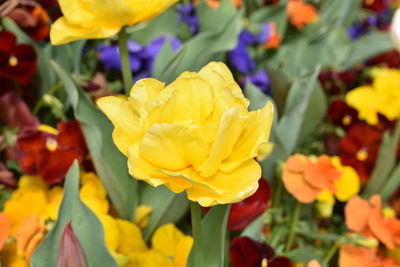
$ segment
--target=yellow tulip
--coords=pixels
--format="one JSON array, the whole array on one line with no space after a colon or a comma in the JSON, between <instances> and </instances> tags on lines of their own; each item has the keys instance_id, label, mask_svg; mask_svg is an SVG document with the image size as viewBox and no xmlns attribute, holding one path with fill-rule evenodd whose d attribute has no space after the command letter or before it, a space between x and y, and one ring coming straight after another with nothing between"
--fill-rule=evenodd
<instances>
[{"instance_id":1,"label":"yellow tulip","mask_svg":"<svg viewBox=\"0 0 400 267\"><path fill-rule=\"evenodd\" d=\"M58 0L63 16L56 21L51 27L50 36L52 44L57 45L63 44L82 39L96 39L109 37L118 33L123 26L129 25L133 25L138 23L147 21L159 15L178 0L85 0Z\"/></svg>"},{"instance_id":2,"label":"yellow tulip","mask_svg":"<svg viewBox=\"0 0 400 267\"><path fill-rule=\"evenodd\" d=\"M213 62L204 67L199 73L191 72L184 72L172 83L167 86L155 79L144 79L137 82L131 90L129 99L112 96L100 98L97 103L99 107L108 117L114 125L113 140L119 150L128 157L128 165L130 174L137 179L143 180L154 186L164 185L174 192L179 193L185 190L190 200L198 202L203 206L238 202L254 193L258 186L258 180L261 176L261 169L255 158L259 153L259 149L265 146L268 140L273 117L273 105L269 102L260 110L248 112L248 102L225 64Z\"/></svg>"}]
</instances>

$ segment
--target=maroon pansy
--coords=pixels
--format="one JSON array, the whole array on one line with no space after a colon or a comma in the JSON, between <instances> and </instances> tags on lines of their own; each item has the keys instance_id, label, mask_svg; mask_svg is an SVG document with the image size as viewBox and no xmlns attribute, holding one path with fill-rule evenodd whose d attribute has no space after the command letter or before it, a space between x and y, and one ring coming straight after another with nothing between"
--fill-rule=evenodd
<instances>
[{"instance_id":1,"label":"maroon pansy","mask_svg":"<svg viewBox=\"0 0 400 267\"><path fill-rule=\"evenodd\" d=\"M344 129L348 129L349 128L353 125L359 122L357 110L349 106L345 101L341 100L335 100L333 101L332 101L328 109L327 115L334 125L340 127Z\"/></svg>"},{"instance_id":2,"label":"maroon pansy","mask_svg":"<svg viewBox=\"0 0 400 267\"><path fill-rule=\"evenodd\" d=\"M268 207L268 202L271 193L269 184L267 180L261 178L259 181L259 186L255 194L238 203L232 204L230 213L228 221L228 229L234 231L238 231L242 230L252 222L256 218L264 212Z\"/></svg>"},{"instance_id":3,"label":"maroon pansy","mask_svg":"<svg viewBox=\"0 0 400 267\"><path fill-rule=\"evenodd\" d=\"M27 84L35 73L36 71L36 55L34 49L31 45L23 44L17 45L15 36L12 32L4 31L0 31L0 77L4 77L10 79L16 80L23 84Z\"/></svg>"},{"instance_id":4,"label":"maroon pansy","mask_svg":"<svg viewBox=\"0 0 400 267\"><path fill-rule=\"evenodd\" d=\"M390 3L390 0L363 0L363 8L368 9L373 11L378 12L382 11L388 8Z\"/></svg>"},{"instance_id":5,"label":"maroon pansy","mask_svg":"<svg viewBox=\"0 0 400 267\"><path fill-rule=\"evenodd\" d=\"M2 123L10 126L13 128L17 128L21 129L25 127L31 127L36 128L39 126L39 122L38 118L32 115L29 108L25 102L19 94L15 91L7 91L0 94L0 123Z\"/></svg>"},{"instance_id":6,"label":"maroon pansy","mask_svg":"<svg viewBox=\"0 0 400 267\"><path fill-rule=\"evenodd\" d=\"M340 143L341 137L335 133L330 133L326 135L324 139L324 145L326 152L329 156L332 156L339 155L340 151Z\"/></svg>"},{"instance_id":7,"label":"maroon pansy","mask_svg":"<svg viewBox=\"0 0 400 267\"><path fill-rule=\"evenodd\" d=\"M388 68L398 68L400 65L400 53L396 50L391 50L393 51L386 52L382 54L378 55L367 61L367 65L370 66L376 66Z\"/></svg>"},{"instance_id":8,"label":"maroon pansy","mask_svg":"<svg viewBox=\"0 0 400 267\"><path fill-rule=\"evenodd\" d=\"M62 182L70 166L76 158L81 163L87 151L87 150L81 130L77 121L73 120L68 122L62 122L57 125L58 133L54 133L37 129L28 129L20 133L17 140L18 147L21 152L20 159L20 163L21 167L26 173L34 175L41 175L44 180L49 184L53 184Z\"/></svg>"},{"instance_id":9,"label":"maroon pansy","mask_svg":"<svg viewBox=\"0 0 400 267\"><path fill-rule=\"evenodd\" d=\"M351 127L345 137L341 139L340 144L340 156L342 164L352 166L356 170L359 175L362 182L366 182L368 179L370 173L374 166L381 140L382 136L382 131L376 127L363 123L358 123Z\"/></svg>"},{"instance_id":10,"label":"maroon pansy","mask_svg":"<svg viewBox=\"0 0 400 267\"><path fill-rule=\"evenodd\" d=\"M293 265L288 258L284 257L276 257L274 249L269 245L265 243L256 242L248 237L236 237L231 241L230 248L230 255L231 265L234 267L260 267L264 266L273 267L290 267Z\"/></svg>"},{"instance_id":11,"label":"maroon pansy","mask_svg":"<svg viewBox=\"0 0 400 267\"><path fill-rule=\"evenodd\" d=\"M319 73L319 80L324 89L327 93L335 95L338 94L345 92L348 88L353 86L357 80L358 72L358 70L353 69L348 71L342 72L327 71Z\"/></svg>"}]
</instances>

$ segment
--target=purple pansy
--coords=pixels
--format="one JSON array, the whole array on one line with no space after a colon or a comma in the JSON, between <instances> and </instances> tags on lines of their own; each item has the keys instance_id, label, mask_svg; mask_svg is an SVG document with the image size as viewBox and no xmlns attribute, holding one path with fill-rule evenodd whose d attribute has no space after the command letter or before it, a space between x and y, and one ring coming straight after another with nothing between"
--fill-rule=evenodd
<instances>
[{"instance_id":1,"label":"purple pansy","mask_svg":"<svg viewBox=\"0 0 400 267\"><path fill-rule=\"evenodd\" d=\"M263 70L258 70L258 71L251 75L246 77L245 81L248 82L250 82L260 89L263 92L268 95L271 95L271 86L270 79L267 73Z\"/></svg>"},{"instance_id":2,"label":"purple pansy","mask_svg":"<svg viewBox=\"0 0 400 267\"><path fill-rule=\"evenodd\" d=\"M179 20L179 22L182 22L187 23L188 27L189 27L190 31L193 35L197 33L198 31L198 19L195 14L195 8L193 4L191 3L186 3L188 4L183 4L178 7L178 11L180 15Z\"/></svg>"}]
</instances>

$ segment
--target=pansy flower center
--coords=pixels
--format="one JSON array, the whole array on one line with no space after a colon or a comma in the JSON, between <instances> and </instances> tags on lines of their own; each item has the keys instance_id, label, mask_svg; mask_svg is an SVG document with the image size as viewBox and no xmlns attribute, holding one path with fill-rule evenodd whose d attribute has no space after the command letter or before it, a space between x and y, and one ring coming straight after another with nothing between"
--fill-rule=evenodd
<instances>
[{"instance_id":1,"label":"pansy flower center","mask_svg":"<svg viewBox=\"0 0 400 267\"><path fill-rule=\"evenodd\" d=\"M265 258L263 258L261 263L261 267L267 267L268 265L268 260Z\"/></svg>"},{"instance_id":2,"label":"pansy flower center","mask_svg":"<svg viewBox=\"0 0 400 267\"><path fill-rule=\"evenodd\" d=\"M368 153L366 149L364 148L360 149L356 154L356 158L360 161L365 161L368 157Z\"/></svg>"},{"instance_id":3,"label":"pansy flower center","mask_svg":"<svg viewBox=\"0 0 400 267\"><path fill-rule=\"evenodd\" d=\"M342 119L342 123L346 126L350 125L351 121L352 121L352 119L350 115L345 115Z\"/></svg>"},{"instance_id":4,"label":"pansy flower center","mask_svg":"<svg viewBox=\"0 0 400 267\"><path fill-rule=\"evenodd\" d=\"M47 138L46 141L46 148L50 151L52 152L56 150L58 146L58 142L55 139L51 138Z\"/></svg>"},{"instance_id":5,"label":"pansy flower center","mask_svg":"<svg viewBox=\"0 0 400 267\"><path fill-rule=\"evenodd\" d=\"M18 60L16 56L12 55L9 57L9 65L13 67L17 66L18 64Z\"/></svg>"}]
</instances>

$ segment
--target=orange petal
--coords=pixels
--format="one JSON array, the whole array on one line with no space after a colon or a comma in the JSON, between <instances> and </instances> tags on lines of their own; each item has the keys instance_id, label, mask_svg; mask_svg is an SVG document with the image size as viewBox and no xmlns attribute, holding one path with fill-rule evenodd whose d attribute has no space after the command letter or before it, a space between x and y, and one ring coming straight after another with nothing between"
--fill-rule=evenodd
<instances>
[{"instance_id":1,"label":"orange petal","mask_svg":"<svg viewBox=\"0 0 400 267\"><path fill-rule=\"evenodd\" d=\"M290 171L285 169L283 173L282 178L284 185L287 191L299 201L303 203L310 203L314 201L321 190L315 188L308 184L304 178L303 174L295 172Z\"/></svg>"},{"instance_id":2,"label":"orange petal","mask_svg":"<svg viewBox=\"0 0 400 267\"><path fill-rule=\"evenodd\" d=\"M321 189L321 190L326 189L335 194L336 190L334 183L334 181L340 178L341 172L336 169L333 165L330 158L327 156L321 156L314 162L312 162L306 170L305 174L305 178L307 182L311 184L315 187Z\"/></svg>"},{"instance_id":3,"label":"orange petal","mask_svg":"<svg viewBox=\"0 0 400 267\"><path fill-rule=\"evenodd\" d=\"M0 250L2 249L5 242L8 238L10 234L11 228L11 226L7 216L3 213L0 213Z\"/></svg>"},{"instance_id":4,"label":"orange petal","mask_svg":"<svg viewBox=\"0 0 400 267\"><path fill-rule=\"evenodd\" d=\"M368 248L354 246L352 245L346 245L341 247L339 254L339 267L372 267L381 266L378 259L376 255L376 250Z\"/></svg>"},{"instance_id":5,"label":"orange petal","mask_svg":"<svg viewBox=\"0 0 400 267\"><path fill-rule=\"evenodd\" d=\"M345 212L346 224L349 229L356 232L360 232L365 228L366 228L368 223L368 219L372 212L372 209L366 200L363 199L358 196L353 196L347 203L345 207Z\"/></svg>"},{"instance_id":6,"label":"orange petal","mask_svg":"<svg viewBox=\"0 0 400 267\"><path fill-rule=\"evenodd\" d=\"M25 219L22 223L17 231L16 235L17 243L17 250L19 254L23 254L32 238L39 232L40 232L40 220L39 215L35 215L25 218Z\"/></svg>"},{"instance_id":7,"label":"orange petal","mask_svg":"<svg viewBox=\"0 0 400 267\"><path fill-rule=\"evenodd\" d=\"M304 172L308 167L310 163L310 160L305 156L300 154L296 154L290 157L289 157L285 164L285 169L296 172Z\"/></svg>"}]
</instances>

